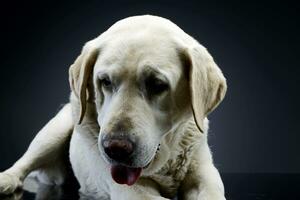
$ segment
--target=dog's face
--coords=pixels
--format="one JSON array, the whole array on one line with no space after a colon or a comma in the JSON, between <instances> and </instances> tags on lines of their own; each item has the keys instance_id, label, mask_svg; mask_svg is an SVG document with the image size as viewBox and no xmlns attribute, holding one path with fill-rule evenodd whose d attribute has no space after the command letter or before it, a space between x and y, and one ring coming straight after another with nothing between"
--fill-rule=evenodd
<instances>
[{"instance_id":1,"label":"dog's face","mask_svg":"<svg viewBox=\"0 0 300 200\"><path fill-rule=\"evenodd\" d=\"M81 114L79 121L83 119L87 97L87 90L96 105L97 113L97 121L100 127L98 146L101 153L106 161L112 165L112 176L116 182L131 185L137 180L142 168L146 167L153 159L163 137L177 127L181 122L185 121L193 115L199 130L199 135L203 130L203 121L207 114L213 110L223 98L226 90L226 85L224 77L206 50L180 29L169 21L158 17L148 16L127 18L117 23L100 36L86 45L81 54L70 69L70 78L71 86L81 105ZM120 175L128 177L123 179Z\"/></svg>"},{"instance_id":2,"label":"dog's face","mask_svg":"<svg viewBox=\"0 0 300 200\"><path fill-rule=\"evenodd\" d=\"M145 167L153 158L163 135L170 131L179 120L191 113L190 108L190 101L187 75L184 72L183 65L176 49L163 37L144 34L139 36L134 33L125 39L113 37L102 50L94 66L93 81L95 88L97 110L98 114L98 122L101 128L99 145L100 149L107 160L113 163L122 161L123 163L133 167ZM133 147L133 151L129 156L124 155L125 159L111 159L104 151L104 141L113 139L125 139L132 143Z\"/></svg>"}]
</instances>

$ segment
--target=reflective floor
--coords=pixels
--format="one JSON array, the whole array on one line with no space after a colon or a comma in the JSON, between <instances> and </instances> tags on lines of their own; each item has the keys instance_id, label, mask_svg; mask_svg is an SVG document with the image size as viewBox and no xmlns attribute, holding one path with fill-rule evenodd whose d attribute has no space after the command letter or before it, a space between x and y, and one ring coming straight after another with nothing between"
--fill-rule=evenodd
<instances>
[{"instance_id":1,"label":"reflective floor","mask_svg":"<svg viewBox=\"0 0 300 200\"><path fill-rule=\"evenodd\" d=\"M226 191L226 196L227 200L296 200L300 200L300 174L223 174L222 176ZM20 191L10 196L0 196L0 200L22 200L74 200L79 199L84 200L93 198L87 197L79 196L78 192L78 184L73 180L69 180L67 184L63 187L51 187L33 182L35 181L30 180L25 183L25 188L32 192L24 191Z\"/></svg>"}]
</instances>

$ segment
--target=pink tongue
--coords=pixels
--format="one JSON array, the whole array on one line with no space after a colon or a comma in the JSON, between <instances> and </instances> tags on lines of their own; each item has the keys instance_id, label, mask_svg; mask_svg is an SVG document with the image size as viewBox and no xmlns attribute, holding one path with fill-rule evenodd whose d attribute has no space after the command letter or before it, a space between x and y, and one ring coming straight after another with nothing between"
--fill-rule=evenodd
<instances>
[{"instance_id":1,"label":"pink tongue","mask_svg":"<svg viewBox=\"0 0 300 200\"><path fill-rule=\"evenodd\" d=\"M120 165L115 165L111 166L111 174L114 181L120 184L126 184L130 186L134 184L136 182L140 175L142 170L142 168L131 168Z\"/></svg>"}]
</instances>

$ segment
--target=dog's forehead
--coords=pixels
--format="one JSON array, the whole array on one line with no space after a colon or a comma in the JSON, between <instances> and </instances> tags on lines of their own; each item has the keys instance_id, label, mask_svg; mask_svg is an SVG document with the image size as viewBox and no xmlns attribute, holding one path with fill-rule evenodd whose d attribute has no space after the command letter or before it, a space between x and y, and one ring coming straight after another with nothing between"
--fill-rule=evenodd
<instances>
[{"instance_id":1,"label":"dog's forehead","mask_svg":"<svg viewBox=\"0 0 300 200\"><path fill-rule=\"evenodd\" d=\"M94 70L94 74L96 75L100 72L106 72L118 74L121 76L128 75L139 75L149 66L162 73L173 82L177 81L182 73L182 62L179 55L179 49L182 49L183 45L181 44L187 44L192 41L190 36L189 36L175 24L168 20L160 17L145 15L126 18L117 22L92 42L93 46L100 49L100 53L96 62Z\"/></svg>"},{"instance_id":2,"label":"dog's forehead","mask_svg":"<svg viewBox=\"0 0 300 200\"><path fill-rule=\"evenodd\" d=\"M154 35L147 32L135 32L130 35L121 37L117 36L111 38L111 40L107 40L105 44L101 50L95 65L95 74L102 73L110 73L116 76L124 76L125 74L128 76L138 76L143 74L143 72L149 69L149 67L163 74L170 79L176 81L180 75L181 71L181 62L176 45L170 36L162 35Z\"/></svg>"},{"instance_id":3,"label":"dog's forehead","mask_svg":"<svg viewBox=\"0 0 300 200\"><path fill-rule=\"evenodd\" d=\"M102 36L110 36L116 34L121 34L123 35L127 33L127 34L131 35L132 33L142 31L149 32L155 35L159 35L170 34L174 35L175 34L179 36L184 37L188 35L179 27L175 24L169 20L161 17L149 15L142 15L140 16L135 16L126 18L118 21L109 28Z\"/></svg>"}]
</instances>

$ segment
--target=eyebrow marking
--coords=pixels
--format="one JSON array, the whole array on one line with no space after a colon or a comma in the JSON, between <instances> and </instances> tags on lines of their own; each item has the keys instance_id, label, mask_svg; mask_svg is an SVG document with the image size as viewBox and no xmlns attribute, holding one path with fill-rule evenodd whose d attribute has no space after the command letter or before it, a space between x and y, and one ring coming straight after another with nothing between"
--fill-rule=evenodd
<instances>
[{"instance_id":1,"label":"eyebrow marking","mask_svg":"<svg viewBox=\"0 0 300 200\"><path fill-rule=\"evenodd\" d=\"M144 79L148 77L153 76L155 78L165 82L169 83L169 81L167 77L158 69L157 68L150 65L146 65L142 68L144 68L142 72L141 73L141 77Z\"/></svg>"}]
</instances>

